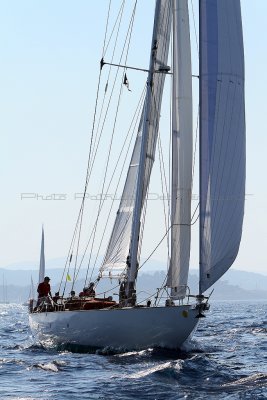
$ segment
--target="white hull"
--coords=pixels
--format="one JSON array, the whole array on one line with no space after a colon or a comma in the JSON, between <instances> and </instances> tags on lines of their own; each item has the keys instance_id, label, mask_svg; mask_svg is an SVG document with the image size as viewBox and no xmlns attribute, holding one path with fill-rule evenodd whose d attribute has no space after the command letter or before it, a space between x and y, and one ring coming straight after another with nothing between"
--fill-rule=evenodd
<instances>
[{"instance_id":1,"label":"white hull","mask_svg":"<svg viewBox=\"0 0 267 400\"><path fill-rule=\"evenodd\" d=\"M108 347L119 349L142 349L150 347L159 347L175 349L179 349L196 327L199 320L196 316L199 312L195 308L189 305L181 305L183 306L109 309L81 311L62 311L42 313L34 313L29 316L31 329L36 339L44 345L56 345L69 344L101 348Z\"/></svg>"}]
</instances>

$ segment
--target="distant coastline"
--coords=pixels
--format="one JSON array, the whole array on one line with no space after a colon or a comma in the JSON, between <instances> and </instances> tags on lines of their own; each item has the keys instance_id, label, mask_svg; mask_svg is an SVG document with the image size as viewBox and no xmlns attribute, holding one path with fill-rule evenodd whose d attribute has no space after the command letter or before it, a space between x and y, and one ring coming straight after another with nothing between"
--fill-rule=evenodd
<instances>
[{"instance_id":1,"label":"distant coastline","mask_svg":"<svg viewBox=\"0 0 267 400\"><path fill-rule=\"evenodd\" d=\"M267 300L267 276L257 273L242 271L232 269L225 274L221 280L214 285L214 291L212 295L212 299L217 300L249 300L258 299ZM33 281L37 283L38 275L38 271L35 267L34 269L24 269L20 270L0 269L0 275L5 274L7 297L7 301L17 303L23 303L28 299L30 287L30 281L32 276ZM140 271L140 277L136 293L144 291L152 293L156 288L161 286L162 282L165 278L166 272L162 270L151 271L147 272ZM47 274L51 277L52 287L55 291L59 285L63 268L47 268ZM191 270L189 276L189 286L192 294L198 293L198 277L197 270ZM83 280L80 280L77 284L77 288L82 288ZM2 290L0 286L0 299L3 295ZM81 277L86 274L81 271ZM212 288L206 293L209 294Z\"/></svg>"}]
</instances>

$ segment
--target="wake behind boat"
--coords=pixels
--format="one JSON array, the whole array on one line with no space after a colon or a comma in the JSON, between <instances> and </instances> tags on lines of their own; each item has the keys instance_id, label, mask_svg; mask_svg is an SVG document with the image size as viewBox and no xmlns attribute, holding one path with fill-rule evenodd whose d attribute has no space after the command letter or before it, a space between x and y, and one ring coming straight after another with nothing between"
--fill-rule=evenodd
<instances>
[{"instance_id":1,"label":"wake behind boat","mask_svg":"<svg viewBox=\"0 0 267 400\"><path fill-rule=\"evenodd\" d=\"M108 40L105 36L103 55L100 64L100 73L86 179L82 202L59 290L54 298L44 297L30 313L30 323L34 336L44 344L69 344L130 349L140 349L153 346L171 348L180 348L193 331L209 306L205 293L231 266L237 255L241 238L244 209L245 181L244 60L240 0L201 0L199 11L200 34L199 39L199 175L200 201L198 207L192 212L191 207L193 171L192 80L189 17L187 0L156 0L150 59L144 95L140 100L129 130L122 128L118 121L121 102L124 94L130 90L127 73L144 69L127 65L127 61L136 9L136 2L133 8L124 45L118 62L113 62L114 50L110 61L106 60L112 36L116 45L113 33L119 34L119 22L124 14L121 7ZM163 191L168 200L164 203L165 222L163 234L155 249L166 239L167 245L167 274L162 286L142 300L138 292L138 272L143 265L140 261L148 206L148 192L157 148L158 148ZM119 206L115 213L115 221L108 240L105 256L100 265L98 275L93 284L95 291L104 279L113 282L116 286L98 296L87 291L98 260L101 244L95 244L98 230L102 229L100 243L104 240L110 214L114 207L114 200L105 215L104 210L111 183L118 190L122 173L118 173L118 182L114 183L114 177L119 165L124 166L131 146L128 133L124 138L122 132L135 131L135 139ZM99 181L99 166L96 161L98 155L104 166L104 176L100 186L101 194L90 236L85 248L90 250L84 290L78 297L74 290L86 252L79 261L79 254L87 194L90 187ZM191 241L191 230L199 213L200 278L198 295L192 296L188 290L188 275ZM171 97L171 134L160 135L160 118L166 98ZM170 167L169 180L165 176L165 166L163 162L162 137L166 140L167 136L171 136ZM114 117L113 128L109 126L109 139L102 140L102 131L109 113ZM170 96L164 96L165 79L172 80ZM110 85L110 73L115 68L114 85ZM170 42L172 43L171 67L168 66ZM71 284L70 296L65 295L68 283ZM115 289L119 297L117 302L112 299ZM110 111L111 100L118 102ZM91 183L94 169L96 180ZM101 90L104 101L100 103ZM93 263L93 251L97 254ZM98 150L101 143L104 150ZM104 100L109 93L109 101ZM118 92L114 89L118 83Z\"/></svg>"}]
</instances>

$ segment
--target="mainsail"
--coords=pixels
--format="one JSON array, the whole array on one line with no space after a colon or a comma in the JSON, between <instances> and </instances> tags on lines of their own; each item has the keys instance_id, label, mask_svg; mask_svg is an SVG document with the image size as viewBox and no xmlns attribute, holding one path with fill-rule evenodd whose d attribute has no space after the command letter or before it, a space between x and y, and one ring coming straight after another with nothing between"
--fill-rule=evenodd
<instances>
[{"instance_id":1,"label":"mainsail","mask_svg":"<svg viewBox=\"0 0 267 400\"><path fill-rule=\"evenodd\" d=\"M185 297L188 276L190 253L191 196L192 178L192 84L191 61L189 20L187 0L174 0L173 5L173 69L172 132L172 180L171 203L171 255L167 286L172 287L171 294L172 298L176 299Z\"/></svg>"},{"instance_id":2,"label":"mainsail","mask_svg":"<svg viewBox=\"0 0 267 400\"><path fill-rule=\"evenodd\" d=\"M241 239L244 208L245 186L245 118L244 95L244 62L242 28L240 4L240 0L201 0L200 5L200 293L202 293L221 277L233 263L237 255Z\"/></svg>"}]
</instances>

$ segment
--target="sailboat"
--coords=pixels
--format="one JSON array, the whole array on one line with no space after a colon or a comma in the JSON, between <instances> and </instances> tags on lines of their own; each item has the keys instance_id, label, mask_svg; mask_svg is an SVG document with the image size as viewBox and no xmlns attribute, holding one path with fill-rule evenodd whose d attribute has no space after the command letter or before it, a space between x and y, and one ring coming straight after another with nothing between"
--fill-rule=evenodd
<instances>
[{"instance_id":1,"label":"sailboat","mask_svg":"<svg viewBox=\"0 0 267 400\"><path fill-rule=\"evenodd\" d=\"M2 282L2 301L0 301L0 304L9 304L9 301L7 299L7 286L4 274L3 273Z\"/></svg>"},{"instance_id":2,"label":"sailboat","mask_svg":"<svg viewBox=\"0 0 267 400\"><path fill-rule=\"evenodd\" d=\"M232 265L238 253L241 240L244 209L245 185L245 118L244 95L244 60L240 0L199 0L199 75L193 78L191 63L189 14L187 0L156 0L150 58L144 98L141 108L139 123L124 187L105 255L100 265L97 279L93 282L95 287L106 278L116 282L119 289L119 300L115 301L104 293L101 298L92 293L76 296L73 290L68 298L61 294L57 300L29 314L31 328L36 338L43 343L64 344L131 349L142 349L150 347L180 348L192 334L209 307L209 296L205 293ZM171 122L172 149L171 154L170 223L166 231L169 235L170 249L166 278L161 289L166 297L161 302L158 289L153 305L151 299L143 303L139 300L136 288L141 259L141 250L149 184L157 146L159 142L159 127L165 79L172 79ZM192 101L192 79L199 80L199 228L199 291L194 295L188 292L188 277L193 219L191 209L193 152ZM128 74L132 66L106 61L103 56L100 63L100 73L108 66L124 72L121 87L129 90ZM81 221L84 210L92 161L89 162L79 217ZM70 250L64 271L65 281L63 293L70 276L70 266L73 261L73 254ZM168 67L170 41L172 45L172 65ZM77 224L75 234L79 243L81 230ZM73 281L77 278L76 257ZM100 226L97 218L94 230ZM138 66L131 69L139 70Z\"/></svg>"},{"instance_id":3,"label":"sailboat","mask_svg":"<svg viewBox=\"0 0 267 400\"><path fill-rule=\"evenodd\" d=\"M38 284L44 281L45 271L45 260L44 239L44 229L42 225L41 243L40 254L39 269ZM32 276L31 275L31 280L29 294L28 301L23 304L23 305L28 306L30 312L32 312L36 306L37 304L36 295L37 293L36 288L34 284Z\"/></svg>"},{"instance_id":4,"label":"sailboat","mask_svg":"<svg viewBox=\"0 0 267 400\"><path fill-rule=\"evenodd\" d=\"M36 292L36 288L34 284L32 276L31 277L30 287L29 291L28 300L21 305L29 307L29 308L31 312L36 305L36 295L35 297Z\"/></svg>"},{"instance_id":5,"label":"sailboat","mask_svg":"<svg viewBox=\"0 0 267 400\"><path fill-rule=\"evenodd\" d=\"M40 283L44 281L45 273L45 257L44 240L44 228L42 225L41 243L40 255L39 270L39 276L38 283Z\"/></svg>"}]
</instances>

